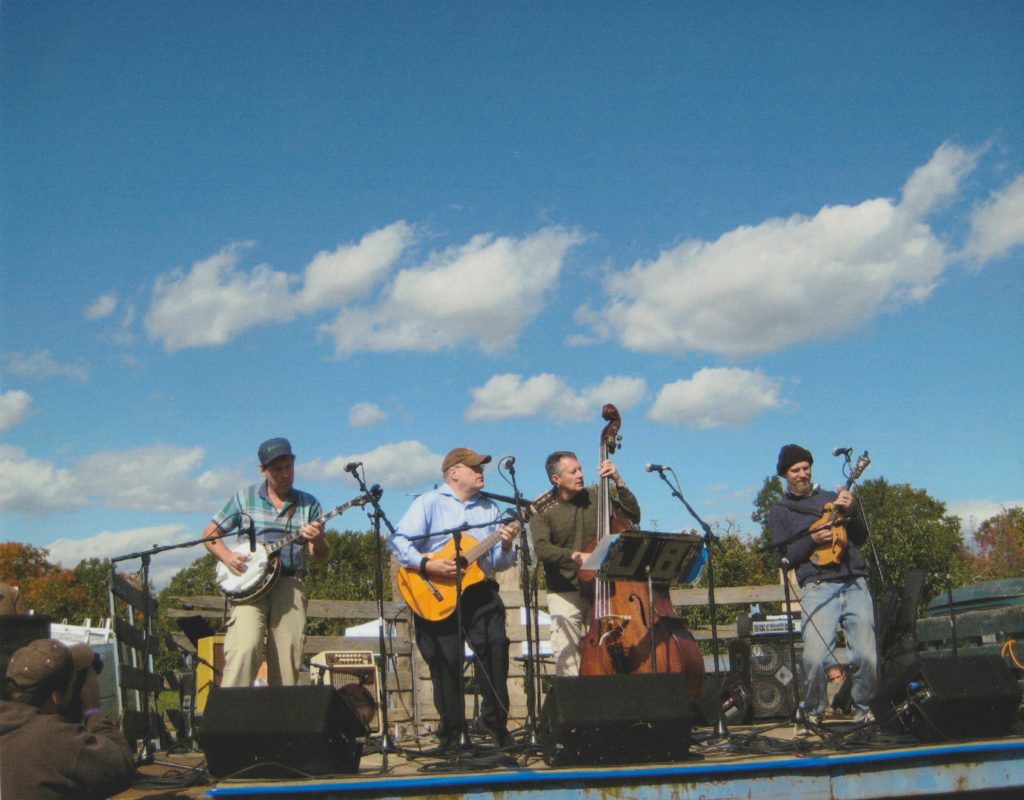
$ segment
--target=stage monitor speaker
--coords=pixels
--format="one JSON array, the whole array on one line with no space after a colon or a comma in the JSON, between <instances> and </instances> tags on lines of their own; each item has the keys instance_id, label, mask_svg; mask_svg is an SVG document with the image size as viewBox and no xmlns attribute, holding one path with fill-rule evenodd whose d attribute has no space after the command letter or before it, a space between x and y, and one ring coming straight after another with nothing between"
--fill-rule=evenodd
<instances>
[{"instance_id":1,"label":"stage monitor speaker","mask_svg":"<svg viewBox=\"0 0 1024 800\"><path fill-rule=\"evenodd\" d=\"M622 764L682 761L689 752L692 707L688 698L686 678L682 673L568 677L555 677L543 705L540 717L540 739L545 763L551 766Z\"/></svg>"},{"instance_id":2,"label":"stage monitor speaker","mask_svg":"<svg viewBox=\"0 0 1024 800\"><path fill-rule=\"evenodd\" d=\"M355 711L340 693L328 686L291 686L287 687L219 688L211 691L204 715L197 728L197 741L206 757L209 772L218 779L233 776L249 778L299 778L310 775L326 775L358 772L364 739L368 732Z\"/></svg>"},{"instance_id":3,"label":"stage monitor speaker","mask_svg":"<svg viewBox=\"0 0 1024 800\"><path fill-rule=\"evenodd\" d=\"M796 654L795 669L790 656L789 635L761 635L733 640L729 643L730 671L749 687L752 719L768 719L788 717L795 712L794 693L794 682L798 677L801 690L804 684L802 663L802 643L798 638L794 643Z\"/></svg>"},{"instance_id":4,"label":"stage monitor speaker","mask_svg":"<svg viewBox=\"0 0 1024 800\"><path fill-rule=\"evenodd\" d=\"M954 656L951 651L920 652L891 667L880 691L870 703L872 712L881 725L888 730L910 732L923 741L1001 736L1009 733L1020 708L1023 692L1005 661L995 653L971 653L969 649Z\"/></svg>"}]
</instances>

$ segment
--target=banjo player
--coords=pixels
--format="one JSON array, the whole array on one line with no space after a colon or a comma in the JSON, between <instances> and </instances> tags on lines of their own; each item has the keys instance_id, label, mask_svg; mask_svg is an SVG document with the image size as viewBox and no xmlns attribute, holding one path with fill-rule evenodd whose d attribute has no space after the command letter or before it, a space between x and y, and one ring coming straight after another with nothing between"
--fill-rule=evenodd
<instances>
[{"instance_id":1,"label":"banjo player","mask_svg":"<svg viewBox=\"0 0 1024 800\"><path fill-rule=\"evenodd\" d=\"M244 576L249 566L248 547L229 547L222 538L225 531L239 530L241 542L247 532L254 542L271 543L300 534L294 542L281 549L279 574L267 592L251 603L232 602L226 630L224 649L225 662L220 686L228 687L253 686L264 654L264 636L266 640L267 681L270 686L296 685L301 665L306 617L305 575L307 561L324 562L329 554L320 504L312 495L294 488L295 458L288 439L272 437L258 447L259 468L264 480L238 491L215 515L203 533L206 547L233 576Z\"/></svg>"}]
</instances>

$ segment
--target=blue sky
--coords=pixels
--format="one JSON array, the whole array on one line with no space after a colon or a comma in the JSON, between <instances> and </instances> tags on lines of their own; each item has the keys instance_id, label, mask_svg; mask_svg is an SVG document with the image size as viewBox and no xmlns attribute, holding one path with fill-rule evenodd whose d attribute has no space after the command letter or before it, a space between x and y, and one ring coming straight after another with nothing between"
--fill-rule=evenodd
<instances>
[{"instance_id":1,"label":"blue sky","mask_svg":"<svg viewBox=\"0 0 1024 800\"><path fill-rule=\"evenodd\" d=\"M782 444L796 440L816 453L816 478L829 487L843 481L834 446L871 451L870 476L925 489L971 527L1006 506L1024 504L1022 301L1024 297L1024 7L1019 3L679 3L7 2L0 6L0 203L0 538L46 547L63 564L194 539L232 490L257 479L255 448L264 437L288 435L298 455L299 483L331 507L358 493L343 464L364 461L367 481L384 486L384 509L396 523L413 495L437 483L443 454L457 445L515 459L520 490L531 497L544 492L543 459L554 449L575 449L593 477L606 401L623 413L620 469L640 499L650 528L688 530L694 521L644 463L671 464L687 499L703 518L753 533L752 503ZM153 560L158 583L201 551L173 551ZM366 528L365 516L349 511L340 527ZM487 488L511 493L493 468Z\"/></svg>"}]
</instances>

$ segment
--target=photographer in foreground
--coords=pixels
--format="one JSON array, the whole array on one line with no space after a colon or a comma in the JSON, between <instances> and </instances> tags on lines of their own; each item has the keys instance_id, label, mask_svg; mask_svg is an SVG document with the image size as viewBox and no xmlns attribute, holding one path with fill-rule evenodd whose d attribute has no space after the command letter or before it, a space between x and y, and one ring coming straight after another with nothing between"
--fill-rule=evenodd
<instances>
[{"instance_id":1,"label":"photographer in foreground","mask_svg":"<svg viewBox=\"0 0 1024 800\"><path fill-rule=\"evenodd\" d=\"M122 791L131 785L134 775L133 750L114 723L99 709L101 693L96 667L103 667L88 645L80 644L69 647L55 639L40 639L32 642L14 653L6 670L4 699L0 700L0 795L4 798L104 798Z\"/></svg>"}]
</instances>

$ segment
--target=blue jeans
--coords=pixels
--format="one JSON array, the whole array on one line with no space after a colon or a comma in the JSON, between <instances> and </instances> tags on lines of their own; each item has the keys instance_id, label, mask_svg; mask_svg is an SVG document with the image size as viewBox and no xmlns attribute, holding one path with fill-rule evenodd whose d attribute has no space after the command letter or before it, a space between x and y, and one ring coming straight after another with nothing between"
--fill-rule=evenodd
<instances>
[{"instance_id":1,"label":"blue jeans","mask_svg":"<svg viewBox=\"0 0 1024 800\"><path fill-rule=\"evenodd\" d=\"M805 712L812 715L821 715L828 705L826 668L836 663L837 629L843 629L849 654L852 680L852 696L855 712L866 712L877 688L877 654L873 603L864 576L846 581L809 583L805 586L801 601L804 616L803 627L803 664L805 681L803 707Z\"/></svg>"}]
</instances>

